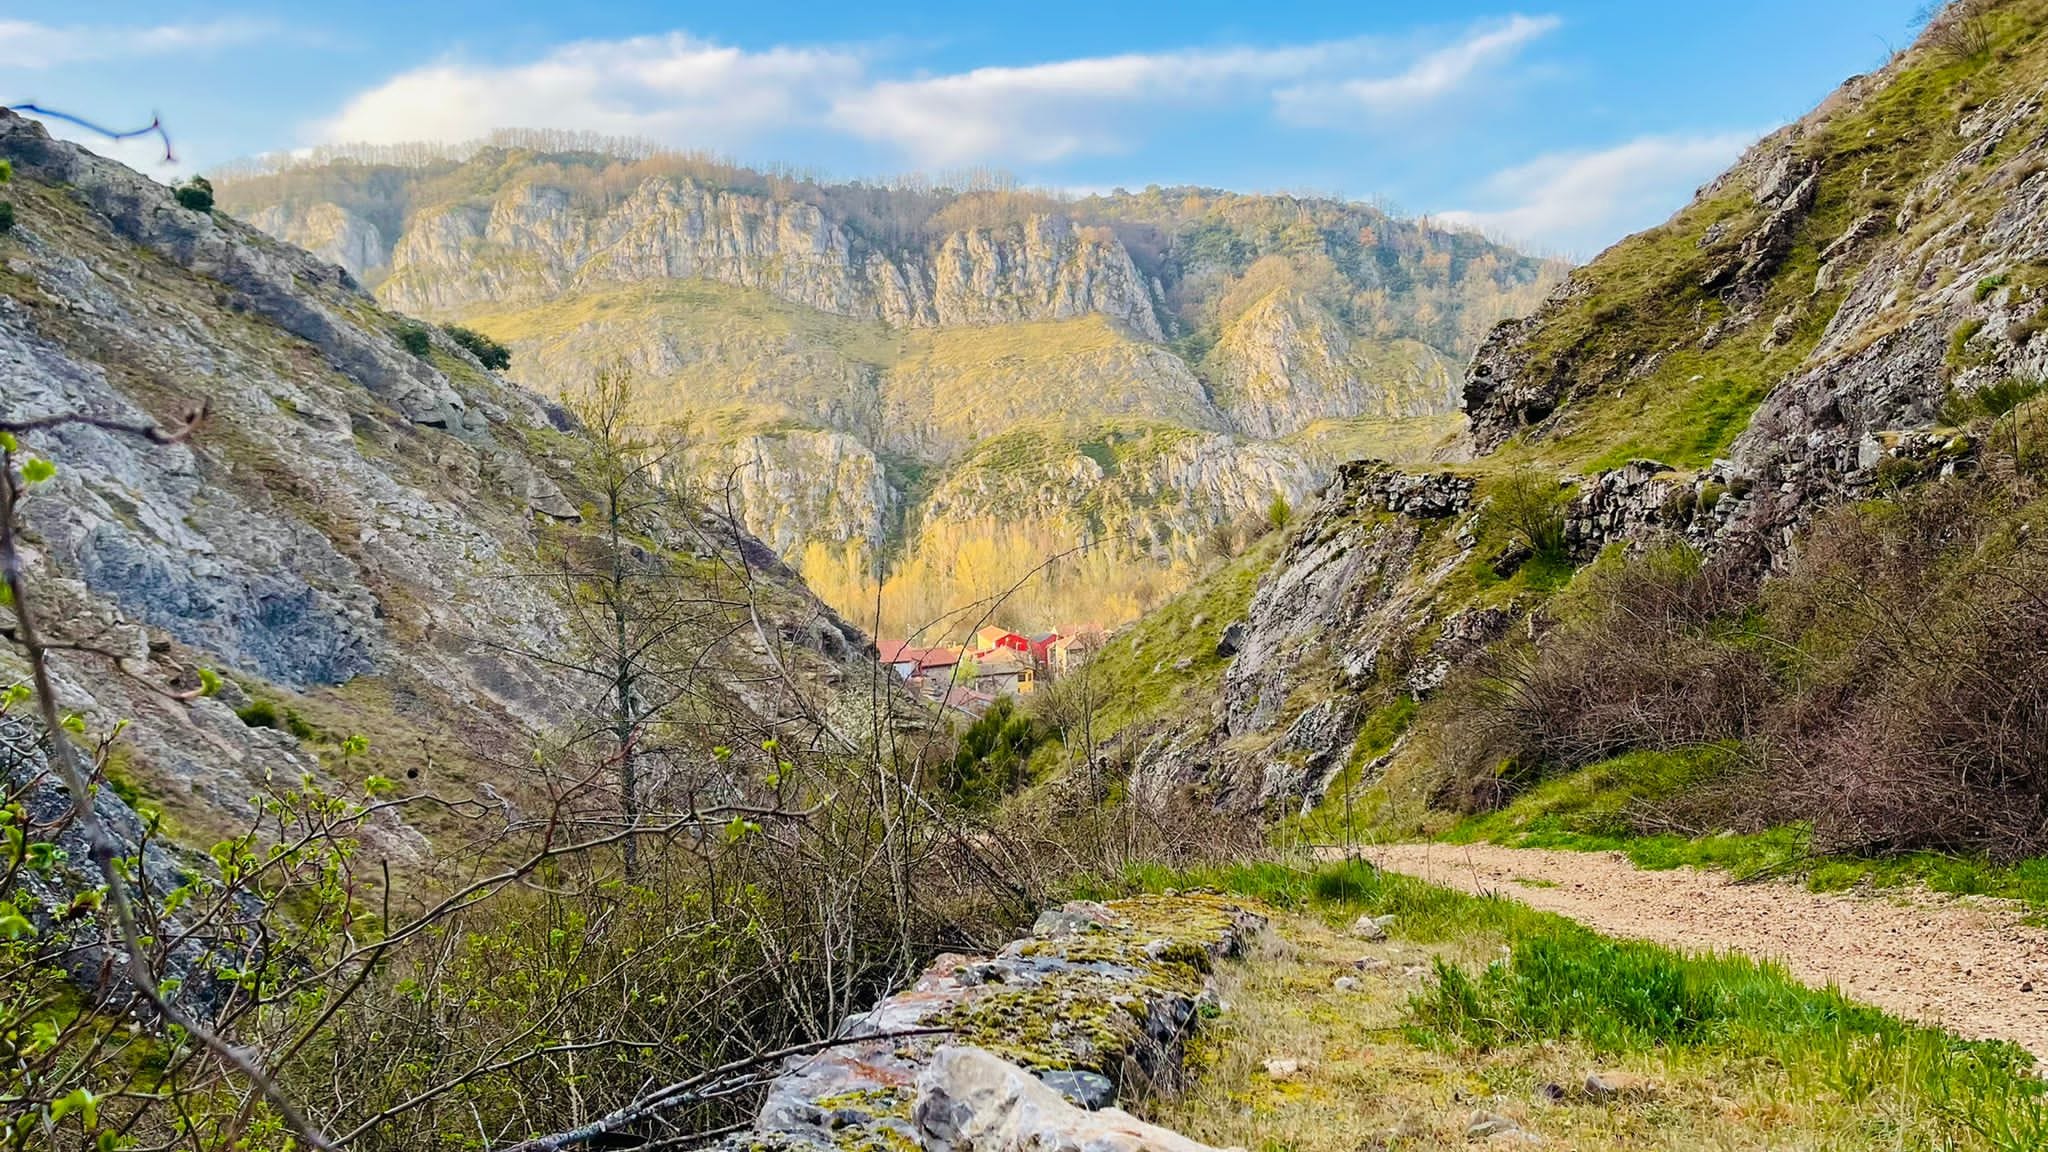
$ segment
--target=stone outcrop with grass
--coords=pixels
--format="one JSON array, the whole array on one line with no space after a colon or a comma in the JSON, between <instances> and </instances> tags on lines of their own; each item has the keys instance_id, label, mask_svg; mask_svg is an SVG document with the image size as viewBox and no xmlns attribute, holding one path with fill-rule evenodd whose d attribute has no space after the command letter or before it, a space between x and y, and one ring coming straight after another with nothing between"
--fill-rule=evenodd
<instances>
[{"instance_id":1,"label":"stone outcrop with grass","mask_svg":"<svg viewBox=\"0 0 2048 1152\"><path fill-rule=\"evenodd\" d=\"M1256 572L1225 569L1233 654L1211 660L1206 640L1139 625L1113 642L1105 668L1199 673L1189 692L1148 692L1145 706L1116 717L1112 759L1157 782L1199 782L1227 806L1276 814L1347 796L1387 826L1423 827L1432 808L1496 805L1552 770L1652 747L1734 745L1791 729L1867 733L1791 759L1844 766L1807 775L1800 800L1772 809L1846 831L1840 845L1963 845L2012 854L2015 825L2034 819L2031 798L1986 836L1994 794L2036 796L2025 762L1959 784L1924 733L1940 728L1976 762L2008 760L1975 705L1913 680L1901 655L1884 688L1895 704L1862 703L1833 726L1795 719L1802 692L1856 676L1834 662L1850 634L1847 592L1819 590L1853 575L1805 554L1863 549L1865 570L1917 588L1894 608L1922 622L1917 648L1971 683L2008 684L2024 661L2020 608L1987 588L2033 588L2042 382L2048 370L2048 137L2041 93L2048 80L2048 7L2037 0L1969 0L1945 6L1913 46L1757 145L1668 222L1622 241L1571 275L1532 316L1499 325L1473 356L1462 395L1477 456L1448 466L1470 505L1438 510L1373 506L1366 465L1347 466ZM1884 787L1838 796L1855 744L1922 750ZM1653 562L1608 585L1586 577L1661 550L1699 565L1698 579L1660 576ZM1722 633L1753 634L1775 604L1776 668ZM1685 826L1723 828L1745 805L1735 798ZM1611 609L1634 614L1642 628L1577 627ZM1883 798L1955 796L1935 831L1928 806ZM1804 566L1808 575L1771 593L1760 581ZM1878 501L1858 527L1833 510ZM1223 602L1216 588L1195 588L1187 604ZM1800 621L1787 605L1805 598L1821 607Z\"/></svg>"},{"instance_id":2,"label":"stone outcrop with grass","mask_svg":"<svg viewBox=\"0 0 2048 1152\"><path fill-rule=\"evenodd\" d=\"M1266 922L1242 901L1194 892L1068 904L1042 914L1030 935L987 957L943 955L908 989L845 1021L842 1036L874 1037L791 1058L771 1085L752 1130L729 1139L727 1149L846 1149L869 1152L933 1149L1021 1150L1048 1147L1196 1149L1202 1146L1138 1121L1113 1106L1179 1083L1184 1047L1206 1018L1220 1012L1210 976L1213 967L1237 955Z\"/></svg>"}]
</instances>

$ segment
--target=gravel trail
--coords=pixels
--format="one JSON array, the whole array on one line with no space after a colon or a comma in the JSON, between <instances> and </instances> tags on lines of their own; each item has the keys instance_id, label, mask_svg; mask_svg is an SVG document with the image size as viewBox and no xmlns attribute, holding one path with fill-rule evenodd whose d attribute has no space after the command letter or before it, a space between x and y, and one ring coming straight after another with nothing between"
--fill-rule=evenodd
<instances>
[{"instance_id":1,"label":"gravel trail","mask_svg":"<svg viewBox=\"0 0 2048 1152\"><path fill-rule=\"evenodd\" d=\"M1733 951L1779 961L1805 983L1838 986L1846 995L1910 1019L1937 1024L1965 1037L2010 1039L2048 1062L2048 931L2022 923L2022 907L2008 901L1893 889L1875 894L1817 893L1790 882L1732 883L1727 874L1686 868L1640 871L1620 854L1515 849L1489 845L1400 844L1367 849L1366 856L1379 866L1468 892L1491 891L1573 919L1604 933L1693 950Z\"/></svg>"}]
</instances>

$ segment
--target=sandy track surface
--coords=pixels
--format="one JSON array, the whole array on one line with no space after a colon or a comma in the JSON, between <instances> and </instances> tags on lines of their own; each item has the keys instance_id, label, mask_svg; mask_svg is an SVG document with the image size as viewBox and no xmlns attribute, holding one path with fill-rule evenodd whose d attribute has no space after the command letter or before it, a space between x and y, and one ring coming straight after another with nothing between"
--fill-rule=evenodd
<instances>
[{"instance_id":1,"label":"sandy track surface","mask_svg":"<svg viewBox=\"0 0 2048 1152\"><path fill-rule=\"evenodd\" d=\"M1666 871L1641 871L1619 854L1548 851L1481 845L1403 844L1367 849L1366 856L1384 868L1469 892L1491 891L1580 922L1604 933L1693 950L1734 951L1782 962L1797 978L1815 985L1834 984L1851 997L1968 1037L2009 1039L2048 1061L2048 931L2023 924L2020 906L2001 900L1947 897L1918 890L1907 896L1891 891L1871 895L1816 893L1789 882L1733 884L1724 873L1682 868Z\"/></svg>"}]
</instances>

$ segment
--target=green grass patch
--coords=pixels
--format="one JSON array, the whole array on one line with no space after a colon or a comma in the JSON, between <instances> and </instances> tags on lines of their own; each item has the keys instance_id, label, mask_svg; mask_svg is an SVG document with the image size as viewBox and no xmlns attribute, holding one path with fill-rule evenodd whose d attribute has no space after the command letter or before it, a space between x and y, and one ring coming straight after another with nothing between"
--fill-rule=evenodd
<instances>
[{"instance_id":1,"label":"green grass patch","mask_svg":"<svg viewBox=\"0 0 2048 1152\"><path fill-rule=\"evenodd\" d=\"M1122 630L1090 661L1088 675L1099 683L1106 703L1097 722L1096 739L1104 739L1131 725L1161 716L1178 702L1217 686L1230 661L1215 650L1224 628L1245 615L1259 580L1283 548L1284 533L1271 533L1179 595ZM1183 658L1190 663L1184 671L1174 668Z\"/></svg>"},{"instance_id":2,"label":"green grass patch","mask_svg":"<svg viewBox=\"0 0 2048 1152\"><path fill-rule=\"evenodd\" d=\"M1277 863L1246 863L1178 871L1145 868L1123 876L1121 888L1140 891L1209 886L1342 925L1358 915L1392 915L1395 935L1421 943L1504 944L1507 955L1480 968L1437 959L1435 976L1410 1001L1401 1032L1415 1045L1472 1054L1475 1063L1490 1053L1537 1050L1564 1041L1612 1058L1649 1053L1670 1061L1705 1060L1711 1066L1770 1069L1803 1099L1829 1097L1855 1116L1913 1128L1913 1137L1869 1146L2020 1151L2048 1142L2048 1084L2036 1076L2034 1058L2008 1042L1967 1041L1847 999L1837 990L1803 986L1777 964L1606 938L1566 919L1496 896L1469 896L1350 860L1309 870Z\"/></svg>"},{"instance_id":3,"label":"green grass patch","mask_svg":"<svg viewBox=\"0 0 2048 1152\"><path fill-rule=\"evenodd\" d=\"M1420 1042L1484 1051L1573 1040L1609 1056L1648 1051L1717 1051L1781 1066L1797 1091L1831 1093L1853 1107L1890 1111L1902 1104L1945 1123L1944 1148L2038 1149L2048 1137L2048 1086L2035 1076L2033 1058L2011 1043L1963 1040L1936 1029L1910 1024L1830 990L1802 986L1777 965L1737 956L1680 953L1647 943L1609 940L1564 920L1551 920L1513 940L1511 956L1475 972L1438 960L1436 982L1414 1001L1409 1033Z\"/></svg>"}]
</instances>

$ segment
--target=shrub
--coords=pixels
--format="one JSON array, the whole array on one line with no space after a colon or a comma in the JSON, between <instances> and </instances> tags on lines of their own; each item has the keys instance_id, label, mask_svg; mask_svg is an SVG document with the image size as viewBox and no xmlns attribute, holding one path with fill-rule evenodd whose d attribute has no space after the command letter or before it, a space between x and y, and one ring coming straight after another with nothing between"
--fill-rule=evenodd
<instances>
[{"instance_id":1,"label":"shrub","mask_svg":"<svg viewBox=\"0 0 2048 1152\"><path fill-rule=\"evenodd\" d=\"M1558 622L1538 643L1520 642L1493 651L1452 678L1430 734L1436 755L1447 770L1437 800L1467 811L1495 808L1522 787L1553 770L1577 768L1637 750L1681 747L1744 738L1771 695L1771 665L1744 631L1742 616L1754 586L1727 568L1707 566L1691 548L1673 544L1610 567L1594 569L1557 603Z\"/></svg>"},{"instance_id":2,"label":"shrub","mask_svg":"<svg viewBox=\"0 0 2048 1152\"><path fill-rule=\"evenodd\" d=\"M1922 488L1889 504L1842 509L1815 528L1794 570L1770 587L1764 600L1770 629L1800 656L1770 735L1777 753L1767 798L1777 817L1813 820L1815 846L1824 851L1979 851L2000 859L2048 853L2048 696L2039 671L2048 664L2048 549L2037 535L2012 530L2029 512L1983 484L1951 481Z\"/></svg>"},{"instance_id":3,"label":"shrub","mask_svg":"<svg viewBox=\"0 0 2048 1152\"><path fill-rule=\"evenodd\" d=\"M1984 362L1984 353L1970 351L1969 345L1984 328L1986 323L1984 319L1973 317L1962 322L1952 331L1948 346L1946 361L1952 367L1969 367Z\"/></svg>"},{"instance_id":4,"label":"shrub","mask_svg":"<svg viewBox=\"0 0 2048 1152\"><path fill-rule=\"evenodd\" d=\"M1022 785L1024 764L1033 749L1044 739L1044 733L1029 717L1017 711L1010 697L1001 697L963 733L946 779L947 790L957 801L969 807L987 807Z\"/></svg>"},{"instance_id":5,"label":"shrub","mask_svg":"<svg viewBox=\"0 0 2048 1152\"><path fill-rule=\"evenodd\" d=\"M424 326L409 323L400 327L396 333L399 343L409 352L418 357L425 358L430 354L432 345L431 337Z\"/></svg>"},{"instance_id":6,"label":"shrub","mask_svg":"<svg viewBox=\"0 0 2048 1152\"><path fill-rule=\"evenodd\" d=\"M15 214L14 205L10 202L0 201L0 233L10 232L15 223Z\"/></svg>"},{"instance_id":7,"label":"shrub","mask_svg":"<svg viewBox=\"0 0 2048 1152\"><path fill-rule=\"evenodd\" d=\"M1968 424L1978 419L2000 419L2043 391L2043 381L2013 377L2008 377L1964 393L1952 391L1944 401L1941 412L1944 420L1955 425Z\"/></svg>"},{"instance_id":8,"label":"shrub","mask_svg":"<svg viewBox=\"0 0 2048 1152\"><path fill-rule=\"evenodd\" d=\"M1519 469L1504 476L1494 485L1487 501L1485 515L1491 527L1528 547L1536 556L1552 560L1564 557L1566 549L1564 507L1567 491L1555 478L1536 469Z\"/></svg>"},{"instance_id":9,"label":"shrub","mask_svg":"<svg viewBox=\"0 0 2048 1152\"><path fill-rule=\"evenodd\" d=\"M1291 506L1284 495L1276 493L1268 507L1266 516L1267 522L1272 529L1277 531L1285 528L1291 520L1292 514Z\"/></svg>"},{"instance_id":10,"label":"shrub","mask_svg":"<svg viewBox=\"0 0 2048 1152\"><path fill-rule=\"evenodd\" d=\"M247 727L279 729L281 718L277 706L272 700L258 698L236 710L236 714Z\"/></svg>"},{"instance_id":11,"label":"shrub","mask_svg":"<svg viewBox=\"0 0 2048 1152\"><path fill-rule=\"evenodd\" d=\"M471 353L484 367L493 371L503 371L509 368L511 357L510 350L504 345L484 334L460 325L444 325L443 329L455 343Z\"/></svg>"},{"instance_id":12,"label":"shrub","mask_svg":"<svg viewBox=\"0 0 2048 1152\"><path fill-rule=\"evenodd\" d=\"M175 198L180 205L195 212L210 212L214 206L214 192L211 183L203 177L195 176L176 186L173 191Z\"/></svg>"}]
</instances>

